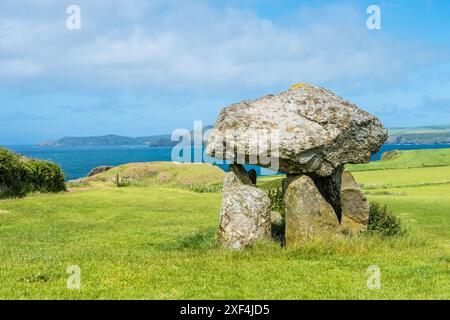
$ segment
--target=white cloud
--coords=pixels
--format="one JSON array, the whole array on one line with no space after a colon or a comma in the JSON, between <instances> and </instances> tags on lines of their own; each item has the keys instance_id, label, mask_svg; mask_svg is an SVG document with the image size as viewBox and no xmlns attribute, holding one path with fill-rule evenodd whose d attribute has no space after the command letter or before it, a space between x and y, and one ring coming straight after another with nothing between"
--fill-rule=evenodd
<instances>
[{"instance_id":1,"label":"white cloud","mask_svg":"<svg viewBox=\"0 0 450 320\"><path fill-rule=\"evenodd\" d=\"M41 66L30 61L23 60L19 59L11 59L9 60L4 60L0 61L0 76L4 80L20 78L26 78L38 76L43 71Z\"/></svg>"},{"instance_id":2,"label":"white cloud","mask_svg":"<svg viewBox=\"0 0 450 320\"><path fill-rule=\"evenodd\" d=\"M107 86L152 88L165 87L200 88L204 86L225 88L256 87L272 87L299 81L323 84L327 83L356 86L360 84L368 85L398 79L413 66L429 63L429 57L400 44L384 35L368 31L365 26L365 11L359 12L349 6L326 5L313 10L300 10L289 17L293 20L288 24L281 25L248 12L235 9L219 8L200 0L192 3L178 1L165 4L154 2L150 5L144 1L120 2L112 3L104 1L94 2L79 1L82 12L82 31L69 31L65 29L65 8L55 8L54 2L49 1L45 3L51 9L52 15L29 19L21 15L5 17L5 12L0 18L0 75L7 75L19 81L32 77L41 82L58 83L62 80L69 83L82 83L87 86Z\"/></svg>"}]
</instances>

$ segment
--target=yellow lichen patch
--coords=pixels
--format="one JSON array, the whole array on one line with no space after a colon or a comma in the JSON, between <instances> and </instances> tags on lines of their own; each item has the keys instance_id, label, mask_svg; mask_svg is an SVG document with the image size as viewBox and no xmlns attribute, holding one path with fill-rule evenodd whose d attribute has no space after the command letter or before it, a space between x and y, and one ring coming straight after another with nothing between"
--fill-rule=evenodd
<instances>
[{"instance_id":1,"label":"yellow lichen patch","mask_svg":"<svg viewBox=\"0 0 450 320\"><path fill-rule=\"evenodd\" d=\"M292 85L289 90L293 90L306 87L307 85L308 84L300 83L296 83Z\"/></svg>"}]
</instances>

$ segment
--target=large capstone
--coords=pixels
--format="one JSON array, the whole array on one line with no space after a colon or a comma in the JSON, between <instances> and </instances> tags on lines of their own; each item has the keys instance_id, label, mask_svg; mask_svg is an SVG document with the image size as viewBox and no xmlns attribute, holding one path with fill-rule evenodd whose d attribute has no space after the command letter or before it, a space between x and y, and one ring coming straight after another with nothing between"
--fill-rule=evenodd
<instances>
[{"instance_id":1,"label":"large capstone","mask_svg":"<svg viewBox=\"0 0 450 320\"><path fill-rule=\"evenodd\" d=\"M329 90L309 85L298 85L289 90L276 95L268 95L254 100L241 102L225 108L221 111L207 142L206 152L213 157L230 160L236 163L250 163L287 173L311 173L317 176L330 176L344 164L369 162L371 154L375 153L387 139L387 131L378 119L350 102L336 95Z\"/></svg>"},{"instance_id":2,"label":"large capstone","mask_svg":"<svg viewBox=\"0 0 450 320\"><path fill-rule=\"evenodd\" d=\"M339 234L340 230L340 225L336 214L333 208L324 198L319 191L314 182L310 177L303 175L304 176L291 177L287 181L288 185L286 189L284 198L285 206L285 215L286 223L285 232L286 246L311 240L328 239L333 238Z\"/></svg>"},{"instance_id":3,"label":"large capstone","mask_svg":"<svg viewBox=\"0 0 450 320\"><path fill-rule=\"evenodd\" d=\"M231 165L229 171L225 174L224 185L222 191L222 201L220 217L219 239L224 246L235 249L239 249L242 247L252 245L255 241L271 239L271 220L270 199L265 191L256 187L252 180L241 165Z\"/></svg>"},{"instance_id":4,"label":"large capstone","mask_svg":"<svg viewBox=\"0 0 450 320\"><path fill-rule=\"evenodd\" d=\"M352 234L357 234L367 229L369 217L369 203L358 184L350 172L345 171L342 175L340 198L342 209L342 216L341 221L342 229L348 231Z\"/></svg>"}]
</instances>

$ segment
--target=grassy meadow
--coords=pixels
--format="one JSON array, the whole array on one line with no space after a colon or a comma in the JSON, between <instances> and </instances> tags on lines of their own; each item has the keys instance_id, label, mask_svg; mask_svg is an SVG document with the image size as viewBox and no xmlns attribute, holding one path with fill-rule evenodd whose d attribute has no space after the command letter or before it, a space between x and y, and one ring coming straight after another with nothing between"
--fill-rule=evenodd
<instances>
[{"instance_id":1,"label":"grassy meadow","mask_svg":"<svg viewBox=\"0 0 450 320\"><path fill-rule=\"evenodd\" d=\"M387 204L400 219L407 231L405 236L387 238L371 235L344 238L331 242L317 242L295 247L280 248L277 243L262 243L241 251L221 249L215 242L221 196L220 187L223 173L217 168L207 165L184 165L167 163L133 164L122 166L96 176L69 183L69 192L54 194L34 194L25 198L0 200L0 299L450 299L450 150L405 151L388 160L364 165L349 166L371 202ZM66 285L68 265L78 265L81 270L81 290L69 290ZM366 283L368 278L367 267L377 265L381 270L381 290L368 290ZM259 179L263 184L280 178L269 177ZM122 178L119 188L116 184L117 173Z\"/></svg>"}]
</instances>

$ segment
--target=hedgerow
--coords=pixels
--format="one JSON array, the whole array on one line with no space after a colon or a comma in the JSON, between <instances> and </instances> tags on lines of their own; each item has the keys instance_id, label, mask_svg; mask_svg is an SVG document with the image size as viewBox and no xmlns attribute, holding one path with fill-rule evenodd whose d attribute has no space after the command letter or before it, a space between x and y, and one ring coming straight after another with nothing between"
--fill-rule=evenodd
<instances>
[{"instance_id":1,"label":"hedgerow","mask_svg":"<svg viewBox=\"0 0 450 320\"><path fill-rule=\"evenodd\" d=\"M56 164L46 161L24 158L4 148L0 148L0 198L18 197L22 197L31 192L58 192L66 190L63 172Z\"/></svg>"}]
</instances>

